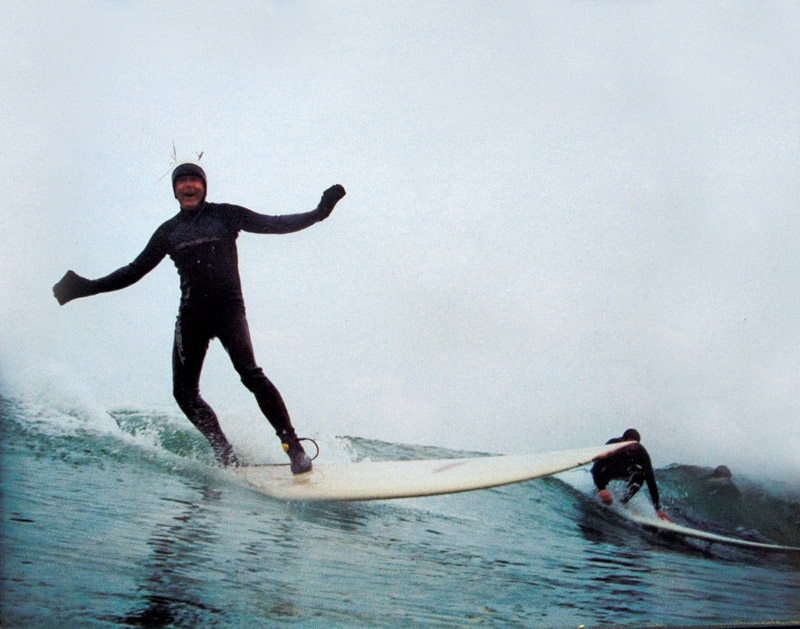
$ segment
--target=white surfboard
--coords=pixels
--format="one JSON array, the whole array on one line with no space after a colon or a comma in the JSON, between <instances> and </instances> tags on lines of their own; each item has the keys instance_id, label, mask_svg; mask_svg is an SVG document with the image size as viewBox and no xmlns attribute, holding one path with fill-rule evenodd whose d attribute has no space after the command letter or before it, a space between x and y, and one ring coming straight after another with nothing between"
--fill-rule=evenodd
<instances>
[{"instance_id":1,"label":"white surfboard","mask_svg":"<svg viewBox=\"0 0 800 629\"><path fill-rule=\"evenodd\" d=\"M311 472L293 476L287 466L245 466L235 469L235 473L251 487L268 496L287 500L332 501L376 500L427 496L476 490L520 482L553 474L589 463L628 444L622 443L563 451L523 455L507 455L466 458L346 463L315 464Z\"/></svg>"},{"instance_id":2,"label":"white surfboard","mask_svg":"<svg viewBox=\"0 0 800 629\"><path fill-rule=\"evenodd\" d=\"M800 547L788 546L758 542L720 535L662 520L655 515L644 515L632 509L623 507L617 510L631 520L644 527L677 534L688 537L718 543L774 551L800 552Z\"/></svg>"}]
</instances>

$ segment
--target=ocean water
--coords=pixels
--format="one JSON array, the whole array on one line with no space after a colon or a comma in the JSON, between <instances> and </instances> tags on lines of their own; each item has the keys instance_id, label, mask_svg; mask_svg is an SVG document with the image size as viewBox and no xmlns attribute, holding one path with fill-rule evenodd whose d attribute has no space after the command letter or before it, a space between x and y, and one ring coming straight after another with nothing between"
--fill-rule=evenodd
<instances>
[{"instance_id":1,"label":"ocean water","mask_svg":"<svg viewBox=\"0 0 800 629\"><path fill-rule=\"evenodd\" d=\"M0 622L3 627L108 626L157 627L465 627L694 626L800 622L800 556L748 550L658 536L628 523L595 501L587 468L503 488L438 497L363 503L293 503L270 499L247 488L229 472L213 467L210 449L187 421L172 413L137 409L57 408L42 400L2 399L2 592ZM656 471L665 507L677 520L742 537L800 546L800 488L766 479L733 477L739 489L736 497L710 490L703 469L675 465ZM320 437L323 458L378 460L462 456L466 453L347 437Z\"/></svg>"}]
</instances>

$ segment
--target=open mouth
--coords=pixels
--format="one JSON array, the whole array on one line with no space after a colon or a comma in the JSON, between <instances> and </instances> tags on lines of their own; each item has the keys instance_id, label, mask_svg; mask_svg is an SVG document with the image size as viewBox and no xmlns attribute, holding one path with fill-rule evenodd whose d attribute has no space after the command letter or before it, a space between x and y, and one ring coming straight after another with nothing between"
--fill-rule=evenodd
<instances>
[{"instance_id":1,"label":"open mouth","mask_svg":"<svg viewBox=\"0 0 800 629\"><path fill-rule=\"evenodd\" d=\"M187 187L177 191L176 196L182 207L195 207L200 205L204 197L204 190L200 187Z\"/></svg>"}]
</instances>

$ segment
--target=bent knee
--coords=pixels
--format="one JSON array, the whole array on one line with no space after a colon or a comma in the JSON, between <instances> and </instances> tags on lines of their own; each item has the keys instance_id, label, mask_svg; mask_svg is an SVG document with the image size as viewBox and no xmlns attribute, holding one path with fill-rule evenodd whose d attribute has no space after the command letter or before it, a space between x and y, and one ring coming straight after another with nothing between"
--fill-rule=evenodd
<instances>
[{"instance_id":1,"label":"bent knee","mask_svg":"<svg viewBox=\"0 0 800 629\"><path fill-rule=\"evenodd\" d=\"M244 385L246 387L251 390L257 389L264 386L273 387L273 386L260 367L256 367L241 374L241 381Z\"/></svg>"}]
</instances>

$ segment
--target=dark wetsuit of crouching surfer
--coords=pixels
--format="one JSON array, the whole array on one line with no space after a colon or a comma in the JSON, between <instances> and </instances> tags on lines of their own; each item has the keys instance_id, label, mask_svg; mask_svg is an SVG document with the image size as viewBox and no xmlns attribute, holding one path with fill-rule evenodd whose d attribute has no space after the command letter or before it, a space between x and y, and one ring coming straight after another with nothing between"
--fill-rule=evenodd
<instances>
[{"instance_id":1,"label":"dark wetsuit of crouching surfer","mask_svg":"<svg viewBox=\"0 0 800 629\"><path fill-rule=\"evenodd\" d=\"M52 289L61 306L73 299L121 289L131 285L155 268L168 254L176 265L180 278L181 298L173 349L173 390L175 399L184 413L209 441L220 464L233 465L238 463L232 447L221 429L217 416L199 394L200 375L210 341L216 337L221 341L243 383L254 395L260 408L274 428L289 456L294 474L311 470L311 462L299 441L280 393L256 363L247 321L238 267L237 238L240 231L262 234L284 234L299 231L327 218L336 204L345 194L344 188L338 184L325 191L317 208L307 213L276 216L262 215L240 206L206 202L207 182L205 172L198 165L189 163L177 166L172 173L173 192L180 205L180 212L157 229L144 249L133 262L102 278L89 280L69 271Z\"/></svg>"},{"instance_id":2,"label":"dark wetsuit of crouching surfer","mask_svg":"<svg viewBox=\"0 0 800 629\"><path fill-rule=\"evenodd\" d=\"M634 429L627 429L621 438L611 438L606 444L620 443L628 441L636 442L596 461L591 470L594 482L604 503L609 504L613 503L613 498L606 488L609 482L613 480L621 480L627 482L626 490L619 502L625 504L638 492L642 485L646 483L654 506L658 515L662 519L669 520L668 516L660 509L660 498L650 457L647 451L640 443L640 433Z\"/></svg>"}]
</instances>

